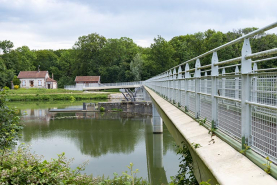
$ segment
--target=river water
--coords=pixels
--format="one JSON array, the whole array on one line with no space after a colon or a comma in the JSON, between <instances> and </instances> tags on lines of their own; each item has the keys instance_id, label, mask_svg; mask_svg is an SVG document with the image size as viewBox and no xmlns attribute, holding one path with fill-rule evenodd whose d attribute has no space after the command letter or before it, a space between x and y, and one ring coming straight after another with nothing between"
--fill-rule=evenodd
<instances>
[{"instance_id":1,"label":"river water","mask_svg":"<svg viewBox=\"0 0 277 185\"><path fill-rule=\"evenodd\" d=\"M134 169L139 169L138 177L147 178L151 184L166 184L170 182L170 176L176 175L179 168L179 157L175 151L175 142L164 124L163 129L163 134L152 134L151 116L145 116L122 113L103 113L97 112L77 113L57 113L49 112L49 109L56 108L67 108L82 107L82 102L61 102L47 103L43 102L35 103L27 103L13 103L9 106L14 106L20 109L21 113L26 115L22 117L25 127L22 132L22 137L19 142L31 145L31 150L40 155L43 155L45 159L57 158L57 154L65 153L67 158L75 158L71 166L74 168L88 160L90 160L84 172L95 176L102 175L113 177L114 172L121 174L129 169L126 167L131 161L134 165Z\"/></svg>"}]
</instances>

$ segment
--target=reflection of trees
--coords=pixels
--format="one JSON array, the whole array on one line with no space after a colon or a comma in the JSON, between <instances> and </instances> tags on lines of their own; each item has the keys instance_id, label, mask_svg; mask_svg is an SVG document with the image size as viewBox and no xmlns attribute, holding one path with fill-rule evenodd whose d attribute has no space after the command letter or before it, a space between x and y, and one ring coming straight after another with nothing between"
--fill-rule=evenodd
<instances>
[{"instance_id":1,"label":"reflection of trees","mask_svg":"<svg viewBox=\"0 0 277 185\"><path fill-rule=\"evenodd\" d=\"M175 147L176 143L173 138L168 129L167 130L165 123L163 126L163 152L164 156L167 152L168 151L175 151Z\"/></svg>"},{"instance_id":2,"label":"reflection of trees","mask_svg":"<svg viewBox=\"0 0 277 185\"><path fill-rule=\"evenodd\" d=\"M109 119L102 120L98 119L62 119L58 120L51 120L49 126L35 123L30 123L23 129L22 133L24 142L29 142L34 139L43 138L50 138L56 136L61 137L65 137L73 141L80 149L83 154L94 156L100 156L109 152L114 153L129 153L133 151L136 144L140 138L141 132L144 132L144 125L141 120L137 120L127 119L124 121L116 119L115 120Z\"/></svg>"}]
</instances>

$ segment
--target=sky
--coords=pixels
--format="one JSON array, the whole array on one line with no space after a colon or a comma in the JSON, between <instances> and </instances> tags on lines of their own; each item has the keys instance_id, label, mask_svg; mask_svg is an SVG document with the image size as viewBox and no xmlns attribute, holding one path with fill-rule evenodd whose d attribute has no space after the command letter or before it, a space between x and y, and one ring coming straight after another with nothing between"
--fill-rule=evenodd
<instances>
[{"instance_id":1,"label":"sky","mask_svg":"<svg viewBox=\"0 0 277 185\"><path fill-rule=\"evenodd\" d=\"M0 0L0 41L5 40L11 40L14 44L15 48L25 45L32 49L66 49L71 48L78 39L78 37L92 33L97 33L107 38L114 38L127 37L132 38L134 42L143 47L148 47L153 43L153 39L159 35L168 40L176 36L203 32L209 29L225 32L247 27L256 27L261 28L277 21L277 15L276 10L277 4L277 0L69 0ZM277 28L270 31L277 34Z\"/></svg>"}]
</instances>

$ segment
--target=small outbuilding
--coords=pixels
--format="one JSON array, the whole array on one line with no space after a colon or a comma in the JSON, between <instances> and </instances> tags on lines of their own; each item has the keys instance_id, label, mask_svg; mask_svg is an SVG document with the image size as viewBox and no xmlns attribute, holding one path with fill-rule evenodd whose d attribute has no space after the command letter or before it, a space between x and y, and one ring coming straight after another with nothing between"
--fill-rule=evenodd
<instances>
[{"instance_id":1,"label":"small outbuilding","mask_svg":"<svg viewBox=\"0 0 277 185\"><path fill-rule=\"evenodd\" d=\"M100 76L76 76L75 80L76 86L88 87L92 87L99 86L100 82Z\"/></svg>"},{"instance_id":2,"label":"small outbuilding","mask_svg":"<svg viewBox=\"0 0 277 185\"><path fill-rule=\"evenodd\" d=\"M23 88L42 88L53 89L57 89L57 80L56 82L53 78L53 73L51 78L50 79L48 71L20 71L19 75L18 76L18 80L19 78L21 82L20 87Z\"/></svg>"}]
</instances>

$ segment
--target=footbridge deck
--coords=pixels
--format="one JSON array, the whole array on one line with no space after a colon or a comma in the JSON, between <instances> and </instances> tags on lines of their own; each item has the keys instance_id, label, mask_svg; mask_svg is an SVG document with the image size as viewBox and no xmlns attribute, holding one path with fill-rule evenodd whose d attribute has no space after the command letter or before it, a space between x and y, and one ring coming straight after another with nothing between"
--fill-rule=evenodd
<instances>
[{"instance_id":1,"label":"footbridge deck","mask_svg":"<svg viewBox=\"0 0 277 185\"><path fill-rule=\"evenodd\" d=\"M199 182L211 179L210 184L235 185L258 185L262 184L273 185L277 184L277 181L239 152L216 136L211 137L206 128L202 126L197 122L175 106L164 99L153 91L146 87L145 88L151 97L152 101L157 109L165 124L169 123L175 125L175 126L181 134L189 147L190 152L193 158L195 172L194 173L198 181ZM193 144L201 144L200 148L195 149ZM212 138L214 142L210 142Z\"/></svg>"},{"instance_id":2,"label":"footbridge deck","mask_svg":"<svg viewBox=\"0 0 277 185\"><path fill-rule=\"evenodd\" d=\"M128 89L141 87L141 85L114 85L112 86L107 86L91 87L84 87L83 90L86 91L102 90L113 89Z\"/></svg>"}]
</instances>

